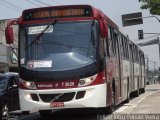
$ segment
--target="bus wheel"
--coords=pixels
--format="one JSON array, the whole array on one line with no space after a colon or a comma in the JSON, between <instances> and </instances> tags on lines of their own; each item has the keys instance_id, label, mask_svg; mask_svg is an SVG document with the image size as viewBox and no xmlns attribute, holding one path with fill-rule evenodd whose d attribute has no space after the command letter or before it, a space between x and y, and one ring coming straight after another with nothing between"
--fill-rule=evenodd
<instances>
[{"instance_id":1,"label":"bus wheel","mask_svg":"<svg viewBox=\"0 0 160 120\"><path fill-rule=\"evenodd\" d=\"M138 97L140 93L139 85L139 81L138 79L137 90L135 92L135 97Z\"/></svg>"},{"instance_id":2,"label":"bus wheel","mask_svg":"<svg viewBox=\"0 0 160 120\"><path fill-rule=\"evenodd\" d=\"M40 110L39 113L42 118L49 118L51 115L51 111L49 110Z\"/></svg>"},{"instance_id":3,"label":"bus wheel","mask_svg":"<svg viewBox=\"0 0 160 120\"><path fill-rule=\"evenodd\" d=\"M139 95L139 89L135 91L135 97L138 97Z\"/></svg>"},{"instance_id":4,"label":"bus wheel","mask_svg":"<svg viewBox=\"0 0 160 120\"><path fill-rule=\"evenodd\" d=\"M142 88L141 91L141 93L145 93L145 88Z\"/></svg>"},{"instance_id":5,"label":"bus wheel","mask_svg":"<svg viewBox=\"0 0 160 120\"><path fill-rule=\"evenodd\" d=\"M107 109L107 113L111 114L112 113L114 112L115 104L115 96L113 90L112 92L112 103Z\"/></svg>"},{"instance_id":6,"label":"bus wheel","mask_svg":"<svg viewBox=\"0 0 160 120\"><path fill-rule=\"evenodd\" d=\"M125 103L129 103L130 99L130 94L128 90L127 95L127 99L123 102Z\"/></svg>"}]
</instances>

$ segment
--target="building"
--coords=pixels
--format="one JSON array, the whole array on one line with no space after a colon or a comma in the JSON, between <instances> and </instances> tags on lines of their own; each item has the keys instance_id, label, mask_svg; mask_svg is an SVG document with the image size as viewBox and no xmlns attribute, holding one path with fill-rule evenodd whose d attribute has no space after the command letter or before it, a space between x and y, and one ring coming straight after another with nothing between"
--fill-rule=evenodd
<instances>
[{"instance_id":1,"label":"building","mask_svg":"<svg viewBox=\"0 0 160 120\"><path fill-rule=\"evenodd\" d=\"M6 43L5 34L5 28L8 20L0 20L0 73L2 73L10 71L18 71L17 62L17 57L15 57L19 54L17 54L18 42L15 42L15 43L11 45L7 45ZM15 41L18 41L18 26L16 25L17 26L13 26L15 38ZM16 55L14 54L15 52L16 54ZM14 53L13 51L14 49Z\"/></svg>"}]
</instances>

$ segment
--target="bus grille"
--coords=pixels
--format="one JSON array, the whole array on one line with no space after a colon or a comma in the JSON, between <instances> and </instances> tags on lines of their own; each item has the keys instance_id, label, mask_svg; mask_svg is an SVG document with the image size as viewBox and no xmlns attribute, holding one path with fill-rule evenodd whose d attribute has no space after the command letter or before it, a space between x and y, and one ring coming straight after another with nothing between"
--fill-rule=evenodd
<instances>
[{"instance_id":1,"label":"bus grille","mask_svg":"<svg viewBox=\"0 0 160 120\"><path fill-rule=\"evenodd\" d=\"M47 102L48 103L54 100L54 102L65 102L70 101L74 98L75 92L70 92L72 93L57 94L39 94L40 97L43 102Z\"/></svg>"}]
</instances>

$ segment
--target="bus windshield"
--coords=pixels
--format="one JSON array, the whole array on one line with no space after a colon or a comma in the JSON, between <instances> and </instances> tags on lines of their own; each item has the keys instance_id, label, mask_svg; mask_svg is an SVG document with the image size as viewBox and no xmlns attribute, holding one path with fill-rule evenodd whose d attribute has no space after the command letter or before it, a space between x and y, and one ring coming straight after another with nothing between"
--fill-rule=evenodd
<instances>
[{"instance_id":1,"label":"bus windshield","mask_svg":"<svg viewBox=\"0 0 160 120\"><path fill-rule=\"evenodd\" d=\"M70 70L80 68L94 63L96 58L96 49L98 45L97 44L97 23L94 21L83 21L79 22L75 21L77 22L58 22L54 25L50 25L49 27L42 36L38 37L37 36L48 26L47 24L27 25L21 27L20 32L20 66L25 68L27 69L39 71L59 71ZM34 42L32 41L35 40Z\"/></svg>"}]
</instances>

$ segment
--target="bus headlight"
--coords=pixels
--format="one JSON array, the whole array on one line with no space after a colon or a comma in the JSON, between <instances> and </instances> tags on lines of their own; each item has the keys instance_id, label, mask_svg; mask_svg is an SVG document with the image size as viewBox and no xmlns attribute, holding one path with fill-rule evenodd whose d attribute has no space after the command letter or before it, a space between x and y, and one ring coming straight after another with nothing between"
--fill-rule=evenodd
<instances>
[{"instance_id":1,"label":"bus headlight","mask_svg":"<svg viewBox=\"0 0 160 120\"><path fill-rule=\"evenodd\" d=\"M36 84L33 82L26 81L21 79L21 81L20 81L23 86L28 89L37 89Z\"/></svg>"},{"instance_id":2,"label":"bus headlight","mask_svg":"<svg viewBox=\"0 0 160 120\"><path fill-rule=\"evenodd\" d=\"M31 95L30 94L26 94L25 97L26 99L31 100L32 100Z\"/></svg>"},{"instance_id":3,"label":"bus headlight","mask_svg":"<svg viewBox=\"0 0 160 120\"><path fill-rule=\"evenodd\" d=\"M86 78L84 78L79 80L79 85L77 86L85 86L90 84L96 79L97 75L97 74L90 77Z\"/></svg>"}]
</instances>

